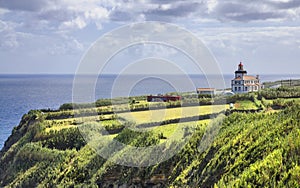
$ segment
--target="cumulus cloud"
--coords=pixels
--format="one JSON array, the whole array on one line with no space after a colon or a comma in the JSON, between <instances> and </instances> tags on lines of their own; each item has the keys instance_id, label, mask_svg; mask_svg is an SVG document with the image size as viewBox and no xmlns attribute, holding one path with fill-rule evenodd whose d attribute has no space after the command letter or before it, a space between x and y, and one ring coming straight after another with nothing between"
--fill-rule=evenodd
<instances>
[{"instance_id":1,"label":"cumulus cloud","mask_svg":"<svg viewBox=\"0 0 300 188\"><path fill-rule=\"evenodd\" d=\"M50 28L55 28L64 30L71 29L81 29L90 24L95 24L101 28L101 24L108 21L116 21L125 22L149 20L172 21L180 19L184 20L189 19L207 19L223 21L231 21L246 22L260 20L267 20L288 19L298 17L300 1L296 0L286 0L282 1L276 0L263 0L259 1L245 0L208 0L196 1L176 0L172 1L168 0L142 0L138 1L128 0L78 0L74 1L68 0L28 0L24 1L16 0L0 0L0 8L11 10L8 14L12 14L17 18L19 22L24 22L24 25L31 25L27 22L33 22L37 23L40 21L47 22ZM39 25L34 24L38 27Z\"/></svg>"},{"instance_id":2,"label":"cumulus cloud","mask_svg":"<svg viewBox=\"0 0 300 188\"><path fill-rule=\"evenodd\" d=\"M276 1L272 0L274 1L268 1L266 2L270 4L270 5L275 7L276 8L280 9L284 9L299 8L300 6L300 1L296 0L280 1Z\"/></svg>"},{"instance_id":3,"label":"cumulus cloud","mask_svg":"<svg viewBox=\"0 0 300 188\"><path fill-rule=\"evenodd\" d=\"M205 1L190 1L176 0L172 1L162 0L163 1L155 0L148 0L144 1L129 1L119 4L113 8L110 12L110 19L117 21L140 21L141 19L151 21L173 21L181 18L185 18L192 14L196 12L204 12L207 8L206 3L213 0Z\"/></svg>"},{"instance_id":4,"label":"cumulus cloud","mask_svg":"<svg viewBox=\"0 0 300 188\"><path fill-rule=\"evenodd\" d=\"M165 4L159 5L158 8L152 10L148 10L144 12L148 20L171 20L175 18L180 18L187 17L196 11L201 11L204 7L202 3L192 2L185 3L179 2L180 3Z\"/></svg>"},{"instance_id":5,"label":"cumulus cloud","mask_svg":"<svg viewBox=\"0 0 300 188\"><path fill-rule=\"evenodd\" d=\"M34 54L38 53L48 55L56 55L71 54L82 53L84 49L84 45L75 38L71 36L63 34L50 34L48 35L24 32L17 31L17 27L21 27L13 22L7 22L0 20L0 47L1 51L5 51L10 52L17 51L19 50L25 52L25 51L29 54Z\"/></svg>"},{"instance_id":6,"label":"cumulus cloud","mask_svg":"<svg viewBox=\"0 0 300 188\"><path fill-rule=\"evenodd\" d=\"M74 38L74 40L60 35L66 35L76 30L81 30L92 24L101 30L103 24L109 22L117 22L150 21L154 20L171 22L190 23L193 21L197 24L206 22L212 23L212 26L222 23L234 22L240 24L256 22L262 22L263 27L269 23L280 23L291 21L299 23L300 7L300 1L296 0L263 0L259 1L247 0L171 0L75 0L0 0L0 17L3 21L0 24L0 32L1 48L15 48L19 46L22 37L19 37L22 32L39 35L49 35L48 37L58 38L70 45L53 45L56 50L53 50L53 54L59 52L70 52L66 50L62 50L68 47L77 46L76 49L82 49L82 45ZM8 27L6 23L15 23L15 26ZM221 46L229 42L222 38L222 41ZM237 37L239 34L229 30ZM207 38L211 36L206 33ZM259 33L252 31L256 35Z\"/></svg>"},{"instance_id":7,"label":"cumulus cloud","mask_svg":"<svg viewBox=\"0 0 300 188\"><path fill-rule=\"evenodd\" d=\"M299 13L300 1L296 0L263 0L259 1L247 0L239 1L241 0L216 0L190 1L178 0L172 1L164 0L160 1L158 0L145 0L143 1L128 1L124 2L118 1L120 3L114 5L117 5L111 9L109 18L115 21L134 21L142 15L145 20L149 20L172 21L180 19L193 19L201 17L203 19L207 19L223 21L228 21L247 22L261 20L285 20L298 17Z\"/></svg>"},{"instance_id":8,"label":"cumulus cloud","mask_svg":"<svg viewBox=\"0 0 300 188\"><path fill-rule=\"evenodd\" d=\"M299 8L298 3L292 3L291 1L285 2L272 1L268 0L256 1L246 0L242 1L234 0L228 1L219 1L212 13L218 20L247 22L251 21L262 20L286 19L290 16L291 12L286 9L288 5L290 10L294 10Z\"/></svg>"},{"instance_id":9,"label":"cumulus cloud","mask_svg":"<svg viewBox=\"0 0 300 188\"><path fill-rule=\"evenodd\" d=\"M91 23L96 25L96 27L100 29L108 16L108 11L109 3L106 3L107 7L105 8L99 1L93 0L76 0L76 2L72 0L28 0L24 1L14 0L0 0L0 19L2 20L0 23L0 49L8 51L21 49L23 44L38 48L41 45L45 51L51 55L81 53L84 49L83 45L76 39L66 34L75 30L79 30L84 28ZM47 43L47 49L41 44L42 43ZM30 49L35 51L38 49ZM40 42L35 42L39 40Z\"/></svg>"},{"instance_id":10,"label":"cumulus cloud","mask_svg":"<svg viewBox=\"0 0 300 188\"><path fill-rule=\"evenodd\" d=\"M108 16L108 9L100 4L96 1L79 0L75 1L65 0L30 0L26 1L12 0L9 1L5 0L0 0L0 7L10 10L6 15L7 19L15 20L22 23L27 26L34 26L30 29L38 29L41 23L48 24L48 29L61 29L65 30L70 29L82 29L90 23L97 23L99 26L99 21L104 22Z\"/></svg>"}]
</instances>

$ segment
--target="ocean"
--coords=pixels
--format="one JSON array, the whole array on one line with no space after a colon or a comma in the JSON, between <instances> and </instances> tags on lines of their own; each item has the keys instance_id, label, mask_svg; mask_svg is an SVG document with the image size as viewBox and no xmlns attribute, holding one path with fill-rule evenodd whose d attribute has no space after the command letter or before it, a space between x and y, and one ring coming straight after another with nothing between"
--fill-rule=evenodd
<instances>
[{"instance_id":1,"label":"ocean","mask_svg":"<svg viewBox=\"0 0 300 188\"><path fill-rule=\"evenodd\" d=\"M2 148L5 141L11 133L13 128L19 124L22 116L32 109L57 109L61 104L65 103L72 102L72 92L74 76L72 75L0 75L0 148ZM152 95L178 91L195 91L195 87L209 87L205 75L192 75L188 77L192 80L193 85L187 85L183 83L183 76L171 75L167 78L171 78L168 82L156 77L148 77L142 80L140 76L131 75L123 76L120 80L124 83L135 83L129 88L123 84L122 86L115 88L113 86L118 77L114 75L105 75L98 78L94 93L95 97L91 98L87 102L93 101L100 98L111 98L113 92L113 97L122 96L132 96L152 94ZM275 80L300 78L300 75L260 75L262 82ZM230 88L230 81L233 77L233 75L225 75L223 76L226 88ZM90 77L86 75L81 84L83 86L90 82ZM180 89L169 83L182 83Z\"/></svg>"}]
</instances>

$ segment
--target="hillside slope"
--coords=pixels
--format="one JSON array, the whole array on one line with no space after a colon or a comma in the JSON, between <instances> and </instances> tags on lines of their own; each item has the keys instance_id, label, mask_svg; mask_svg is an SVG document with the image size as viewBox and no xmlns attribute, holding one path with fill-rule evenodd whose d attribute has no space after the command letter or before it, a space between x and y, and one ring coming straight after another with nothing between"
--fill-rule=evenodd
<instances>
[{"instance_id":1,"label":"hillside slope","mask_svg":"<svg viewBox=\"0 0 300 188\"><path fill-rule=\"evenodd\" d=\"M67 129L64 123L68 120L47 120L46 114L39 111L31 111L23 117L19 126L14 129L0 154L0 186L23 187L51 187L59 185L67 187L98 186L104 187L115 186L132 186L183 187L188 185L192 187L222 187L227 186L245 187L249 186L270 187L300 187L300 104L293 105L281 111L254 113L233 113L220 122L217 121L213 124L220 124L221 128L216 138L208 148L203 152L199 149L207 125L200 122L189 122L194 125L195 130L188 142L177 154L168 160L154 166L139 168L116 165L102 158L86 144L79 131L78 126L71 123ZM127 144L140 147L158 144L165 138L160 137L154 130L144 133L134 132L129 129L125 129L112 138ZM137 160L143 159L137 156ZM171 143L176 145L176 141Z\"/></svg>"}]
</instances>

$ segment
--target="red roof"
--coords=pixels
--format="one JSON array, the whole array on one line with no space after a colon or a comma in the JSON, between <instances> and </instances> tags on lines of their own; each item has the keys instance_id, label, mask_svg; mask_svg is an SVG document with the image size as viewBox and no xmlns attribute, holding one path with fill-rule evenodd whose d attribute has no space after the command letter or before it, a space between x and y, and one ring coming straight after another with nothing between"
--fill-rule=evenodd
<instances>
[{"instance_id":1,"label":"red roof","mask_svg":"<svg viewBox=\"0 0 300 188\"><path fill-rule=\"evenodd\" d=\"M235 78L234 80L259 80L254 76L250 76L246 75L242 77L244 78L243 79L240 77Z\"/></svg>"},{"instance_id":2,"label":"red roof","mask_svg":"<svg viewBox=\"0 0 300 188\"><path fill-rule=\"evenodd\" d=\"M258 79L254 76L250 76L246 75L242 78L245 80L256 80Z\"/></svg>"}]
</instances>

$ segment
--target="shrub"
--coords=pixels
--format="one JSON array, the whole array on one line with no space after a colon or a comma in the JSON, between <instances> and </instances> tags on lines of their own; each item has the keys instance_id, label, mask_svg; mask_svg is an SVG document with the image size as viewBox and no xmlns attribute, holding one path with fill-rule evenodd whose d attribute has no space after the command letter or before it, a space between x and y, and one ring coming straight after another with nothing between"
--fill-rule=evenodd
<instances>
[{"instance_id":1,"label":"shrub","mask_svg":"<svg viewBox=\"0 0 300 188\"><path fill-rule=\"evenodd\" d=\"M42 142L44 144L42 145L52 149L56 149L63 150L76 148L74 149L78 150L86 144L84 139L81 134L78 128L77 127L75 128L69 128L63 129L59 131L53 131L52 129L48 135L48 139L47 139Z\"/></svg>"},{"instance_id":2,"label":"shrub","mask_svg":"<svg viewBox=\"0 0 300 188\"><path fill-rule=\"evenodd\" d=\"M123 130L115 139L127 145L129 145L137 147L145 147L158 144L159 142L159 137L152 132L151 131L145 132L140 132L134 131L130 129L127 128Z\"/></svg>"}]
</instances>

